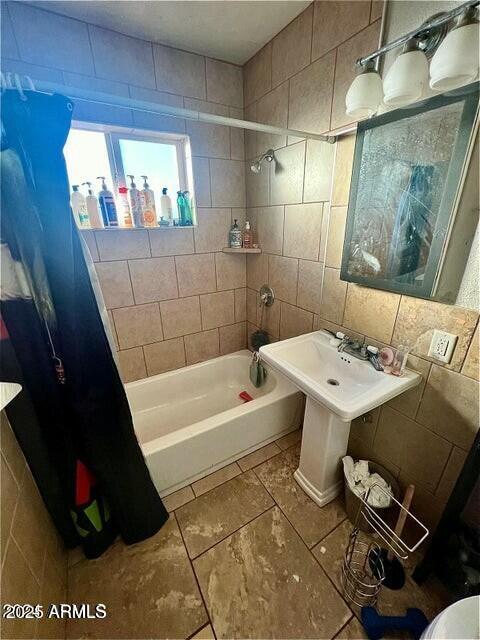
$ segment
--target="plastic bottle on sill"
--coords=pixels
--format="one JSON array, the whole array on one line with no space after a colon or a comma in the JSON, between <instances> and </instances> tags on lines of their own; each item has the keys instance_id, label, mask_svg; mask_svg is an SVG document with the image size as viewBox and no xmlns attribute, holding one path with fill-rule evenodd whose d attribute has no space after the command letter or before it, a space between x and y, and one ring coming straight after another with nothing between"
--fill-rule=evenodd
<instances>
[{"instance_id":1,"label":"plastic bottle on sill","mask_svg":"<svg viewBox=\"0 0 480 640\"><path fill-rule=\"evenodd\" d=\"M133 226L132 218L130 208L128 197L128 189L124 186L120 186L118 192L119 190L119 199L118 197L119 205L119 210L122 221L124 227L128 228L132 228Z\"/></svg>"},{"instance_id":2,"label":"plastic bottle on sill","mask_svg":"<svg viewBox=\"0 0 480 640\"><path fill-rule=\"evenodd\" d=\"M183 194L185 205L185 219L184 226L191 226L193 225L192 202L189 191L184 191Z\"/></svg>"},{"instance_id":3,"label":"plastic bottle on sill","mask_svg":"<svg viewBox=\"0 0 480 640\"><path fill-rule=\"evenodd\" d=\"M96 178L102 180L102 187L98 194L98 199L102 216L104 227L118 227L118 219L115 201L112 192L108 190L106 183L106 179L103 175Z\"/></svg>"},{"instance_id":4,"label":"plastic bottle on sill","mask_svg":"<svg viewBox=\"0 0 480 640\"><path fill-rule=\"evenodd\" d=\"M87 185L88 189L88 194L85 198L86 206L91 228L103 228L103 224L99 207L99 203L98 200L94 194L92 188L92 184L87 181L81 184L83 185Z\"/></svg>"},{"instance_id":5,"label":"plastic bottle on sill","mask_svg":"<svg viewBox=\"0 0 480 640\"><path fill-rule=\"evenodd\" d=\"M140 194L142 208L142 212L144 224L145 227L154 227L158 225L156 212L154 192L149 187L147 180L148 176L144 175L141 176L144 180L143 188Z\"/></svg>"},{"instance_id":6,"label":"plastic bottle on sill","mask_svg":"<svg viewBox=\"0 0 480 640\"><path fill-rule=\"evenodd\" d=\"M85 198L79 190L79 185L72 185L71 204L72 210L74 214L75 220L79 228L90 228L90 223Z\"/></svg>"},{"instance_id":7,"label":"plastic bottle on sill","mask_svg":"<svg viewBox=\"0 0 480 640\"><path fill-rule=\"evenodd\" d=\"M141 199L140 192L136 187L134 180L134 175L128 174L128 176L131 180L129 192L129 200L133 221L134 226L140 228L144 227Z\"/></svg>"},{"instance_id":8,"label":"plastic bottle on sill","mask_svg":"<svg viewBox=\"0 0 480 640\"><path fill-rule=\"evenodd\" d=\"M167 189L165 186L162 190L162 195L160 199L160 206L161 216L164 220L168 220L169 226L173 226L173 211L172 202L170 197L167 193Z\"/></svg>"},{"instance_id":9,"label":"plastic bottle on sill","mask_svg":"<svg viewBox=\"0 0 480 640\"><path fill-rule=\"evenodd\" d=\"M253 239L252 232L251 230L249 221L245 221L245 228L243 234L243 247L246 248L252 248L253 244Z\"/></svg>"}]
</instances>

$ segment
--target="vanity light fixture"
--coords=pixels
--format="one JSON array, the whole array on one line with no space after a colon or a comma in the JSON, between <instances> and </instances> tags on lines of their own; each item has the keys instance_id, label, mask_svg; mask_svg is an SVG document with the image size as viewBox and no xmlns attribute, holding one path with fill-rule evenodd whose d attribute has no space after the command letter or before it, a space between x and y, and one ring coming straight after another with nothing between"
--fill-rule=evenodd
<instances>
[{"instance_id":1,"label":"vanity light fixture","mask_svg":"<svg viewBox=\"0 0 480 640\"><path fill-rule=\"evenodd\" d=\"M479 35L480 25L475 16L475 11L474 7L469 7L458 19L457 23L446 36L438 48L432 59L430 66L430 88L438 91L448 91L472 82L478 77L479 69Z\"/></svg>"},{"instance_id":2,"label":"vanity light fixture","mask_svg":"<svg viewBox=\"0 0 480 640\"><path fill-rule=\"evenodd\" d=\"M358 119L374 116L383 100L386 106L395 108L409 105L423 98L429 83L431 89L438 91L447 91L471 83L479 76L479 26L476 14L480 0L469 0L456 8L432 16L417 28L403 35L373 52L358 59L356 65L359 72L351 84L346 96L346 114ZM380 78L377 70L382 56L399 47L404 47L393 63L380 86ZM432 58L429 70L427 61Z\"/></svg>"}]
</instances>

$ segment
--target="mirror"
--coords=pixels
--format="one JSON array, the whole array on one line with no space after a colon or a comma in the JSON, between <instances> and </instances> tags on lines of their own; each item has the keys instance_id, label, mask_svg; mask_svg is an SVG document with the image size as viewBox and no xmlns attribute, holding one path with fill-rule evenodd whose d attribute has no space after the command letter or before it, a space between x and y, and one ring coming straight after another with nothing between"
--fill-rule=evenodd
<instances>
[{"instance_id":1,"label":"mirror","mask_svg":"<svg viewBox=\"0 0 480 640\"><path fill-rule=\"evenodd\" d=\"M473 153L475 131L478 127L478 87L476 83L458 91L434 97L411 107L393 111L360 123L358 127L341 270L341 279L389 291L454 303L461 285L478 219L478 149Z\"/></svg>"}]
</instances>

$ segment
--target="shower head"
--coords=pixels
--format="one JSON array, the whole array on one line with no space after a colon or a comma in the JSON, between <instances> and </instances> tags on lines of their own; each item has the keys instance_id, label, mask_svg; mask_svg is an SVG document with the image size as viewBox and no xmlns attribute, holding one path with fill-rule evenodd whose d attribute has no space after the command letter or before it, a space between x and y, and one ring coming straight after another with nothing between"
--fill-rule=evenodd
<instances>
[{"instance_id":1,"label":"shower head","mask_svg":"<svg viewBox=\"0 0 480 640\"><path fill-rule=\"evenodd\" d=\"M265 153L261 155L259 159L253 162L250 166L251 171L256 174L260 173L262 169L262 161L272 162L274 159L274 150L269 148Z\"/></svg>"}]
</instances>

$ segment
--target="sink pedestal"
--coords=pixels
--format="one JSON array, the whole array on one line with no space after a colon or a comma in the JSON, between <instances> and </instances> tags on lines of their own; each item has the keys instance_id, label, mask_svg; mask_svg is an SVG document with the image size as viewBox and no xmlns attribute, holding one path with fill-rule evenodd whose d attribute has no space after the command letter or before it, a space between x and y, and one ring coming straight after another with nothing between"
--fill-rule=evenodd
<instances>
[{"instance_id":1,"label":"sink pedestal","mask_svg":"<svg viewBox=\"0 0 480 640\"><path fill-rule=\"evenodd\" d=\"M302 488L319 506L323 506L334 499L343 489L343 475L341 469L341 459L346 454L350 428L350 422L343 421L334 413L311 398L307 396L299 467L294 474L295 479Z\"/></svg>"}]
</instances>

